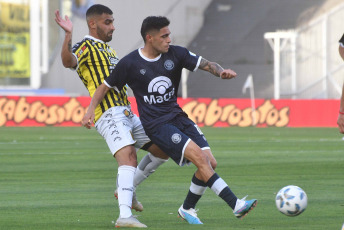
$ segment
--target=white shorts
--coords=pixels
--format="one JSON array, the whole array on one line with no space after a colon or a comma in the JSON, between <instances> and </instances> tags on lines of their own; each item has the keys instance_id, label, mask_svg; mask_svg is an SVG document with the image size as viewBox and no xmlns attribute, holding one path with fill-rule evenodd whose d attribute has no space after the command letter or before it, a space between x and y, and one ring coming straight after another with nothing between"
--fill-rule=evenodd
<instances>
[{"instance_id":1,"label":"white shorts","mask_svg":"<svg viewBox=\"0 0 344 230\"><path fill-rule=\"evenodd\" d=\"M149 138L146 134L144 130L140 120L136 115L132 113L130 106L117 106L109 108L105 113L104 112L95 124L96 129L103 138L105 139L110 150L113 155L119 150L124 147L130 145L134 145L137 149L141 148L146 144L150 142Z\"/></svg>"}]
</instances>

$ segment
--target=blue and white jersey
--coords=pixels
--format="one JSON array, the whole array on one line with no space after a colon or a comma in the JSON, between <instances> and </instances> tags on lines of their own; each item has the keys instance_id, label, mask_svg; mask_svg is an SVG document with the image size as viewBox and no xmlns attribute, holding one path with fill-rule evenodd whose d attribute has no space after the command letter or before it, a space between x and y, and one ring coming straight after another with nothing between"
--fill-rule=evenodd
<instances>
[{"instance_id":1,"label":"blue and white jersey","mask_svg":"<svg viewBox=\"0 0 344 230\"><path fill-rule=\"evenodd\" d=\"M177 46L170 46L168 52L160 55L154 59L148 59L141 53L141 49L135 50L120 60L116 67L104 82L109 87L116 87L120 89L127 84L132 89L137 102L139 112L141 121L145 129L151 130L156 125L166 123L179 114L186 115L177 103L177 94L183 68L193 71L197 71L201 57L190 52L185 48Z\"/></svg>"}]
</instances>

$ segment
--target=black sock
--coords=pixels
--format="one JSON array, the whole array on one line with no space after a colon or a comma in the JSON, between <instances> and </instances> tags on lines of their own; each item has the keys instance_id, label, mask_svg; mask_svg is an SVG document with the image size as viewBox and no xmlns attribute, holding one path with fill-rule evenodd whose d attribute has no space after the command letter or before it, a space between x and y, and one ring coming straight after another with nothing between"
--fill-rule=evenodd
<instances>
[{"instance_id":1,"label":"black sock","mask_svg":"<svg viewBox=\"0 0 344 230\"><path fill-rule=\"evenodd\" d=\"M193 174L192 182L190 188L190 189L183 204L183 208L187 210L191 208L193 208L194 209L197 203L202 196L207 186L204 182L200 180L194 175ZM193 193L191 190L191 189L195 191ZM194 193L195 192L197 193Z\"/></svg>"},{"instance_id":2,"label":"black sock","mask_svg":"<svg viewBox=\"0 0 344 230\"><path fill-rule=\"evenodd\" d=\"M215 172L214 175L207 181L206 185L210 188L219 196L234 210L236 204L237 198L234 194L230 189L227 184L223 181L223 179L219 177Z\"/></svg>"},{"instance_id":3,"label":"black sock","mask_svg":"<svg viewBox=\"0 0 344 230\"><path fill-rule=\"evenodd\" d=\"M236 204L237 198L233 193L228 186L227 187L223 189L219 195L230 207L234 210Z\"/></svg>"}]
</instances>

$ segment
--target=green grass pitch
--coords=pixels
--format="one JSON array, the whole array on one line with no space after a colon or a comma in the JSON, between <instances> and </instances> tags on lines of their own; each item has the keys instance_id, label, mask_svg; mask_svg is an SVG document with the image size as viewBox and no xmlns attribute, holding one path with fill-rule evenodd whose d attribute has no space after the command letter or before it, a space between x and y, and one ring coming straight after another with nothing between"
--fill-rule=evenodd
<instances>
[{"instance_id":1,"label":"green grass pitch","mask_svg":"<svg viewBox=\"0 0 344 230\"><path fill-rule=\"evenodd\" d=\"M243 220L236 219L227 205L209 189L198 203L198 215L205 225L193 226L177 218L177 210L186 196L195 167L179 167L171 160L162 166L149 178L138 187L137 194L145 209L142 213L132 212L151 229L254 229L258 230L277 229L293 229L297 230L318 229L340 229L344 221L344 141L336 128L235 128L202 128L218 162L217 173L225 180L236 195L240 198L248 194L250 198L258 198L258 206ZM118 216L118 205L113 195L117 166L104 141L94 129L90 130L80 127L28 127L0 127L0 230L17 229L114 229L114 222ZM298 217L288 217L278 212L275 206L275 197L278 190L287 185L297 185L304 189L308 196L308 209ZM141 150L138 155L139 160L145 153Z\"/></svg>"}]
</instances>

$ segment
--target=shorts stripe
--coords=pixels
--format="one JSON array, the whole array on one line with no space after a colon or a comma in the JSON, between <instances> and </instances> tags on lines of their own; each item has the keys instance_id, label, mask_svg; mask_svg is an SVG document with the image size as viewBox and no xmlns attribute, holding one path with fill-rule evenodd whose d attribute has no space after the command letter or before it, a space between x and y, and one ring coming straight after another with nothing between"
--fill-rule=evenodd
<instances>
[{"instance_id":1,"label":"shorts stripe","mask_svg":"<svg viewBox=\"0 0 344 230\"><path fill-rule=\"evenodd\" d=\"M191 140L190 137L186 142L184 146L182 151L182 155L180 160L179 165L182 166L184 161L184 156L185 150L187 146Z\"/></svg>"}]
</instances>

